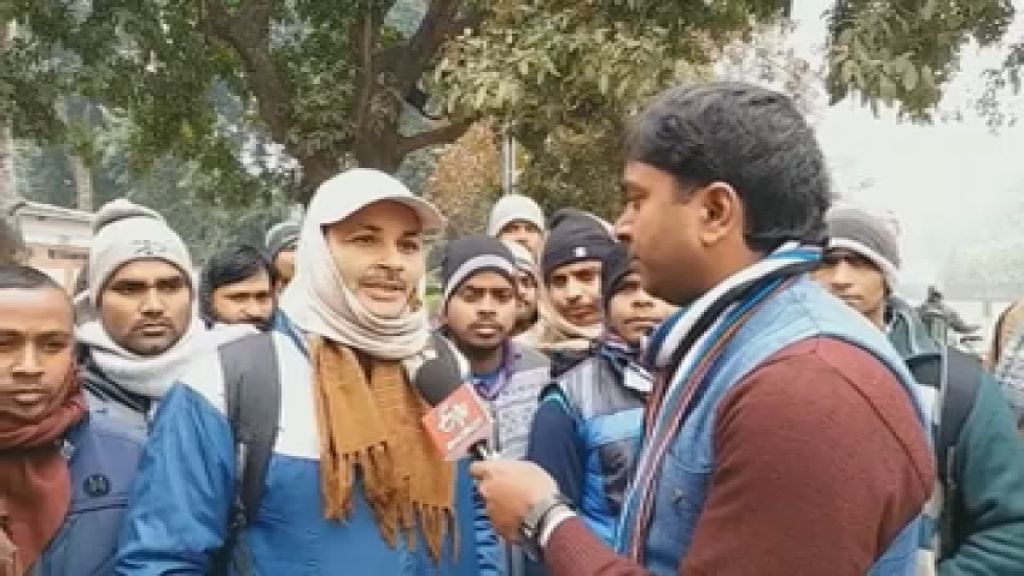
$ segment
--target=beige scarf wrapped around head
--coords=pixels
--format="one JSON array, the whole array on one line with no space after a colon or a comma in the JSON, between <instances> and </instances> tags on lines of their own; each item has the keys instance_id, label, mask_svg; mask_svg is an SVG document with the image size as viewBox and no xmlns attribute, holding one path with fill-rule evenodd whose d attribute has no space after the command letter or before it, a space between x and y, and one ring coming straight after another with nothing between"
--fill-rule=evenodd
<instances>
[{"instance_id":1,"label":"beige scarf wrapped around head","mask_svg":"<svg viewBox=\"0 0 1024 576\"><path fill-rule=\"evenodd\" d=\"M586 351L601 336L602 328L601 323L583 327L572 324L556 311L545 294L538 302L538 306L540 319L538 323L539 331L536 341L536 348L541 351L550 352L567 350L572 351Z\"/></svg>"}]
</instances>

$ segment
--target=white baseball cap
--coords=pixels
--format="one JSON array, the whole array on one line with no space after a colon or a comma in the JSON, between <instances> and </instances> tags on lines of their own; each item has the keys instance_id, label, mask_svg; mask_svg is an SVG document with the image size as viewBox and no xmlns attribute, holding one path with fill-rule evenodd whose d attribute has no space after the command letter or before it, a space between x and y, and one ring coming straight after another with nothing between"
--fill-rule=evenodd
<instances>
[{"instance_id":1,"label":"white baseball cap","mask_svg":"<svg viewBox=\"0 0 1024 576\"><path fill-rule=\"evenodd\" d=\"M383 201L393 201L405 205L415 212L420 221L424 233L433 233L441 231L445 226L446 220L435 206L426 200L413 194L403 183L388 174L374 169L358 168L345 171L323 182L318 188L311 201L307 213L307 218L312 218L318 227L342 221L358 211L373 203Z\"/></svg>"}]
</instances>

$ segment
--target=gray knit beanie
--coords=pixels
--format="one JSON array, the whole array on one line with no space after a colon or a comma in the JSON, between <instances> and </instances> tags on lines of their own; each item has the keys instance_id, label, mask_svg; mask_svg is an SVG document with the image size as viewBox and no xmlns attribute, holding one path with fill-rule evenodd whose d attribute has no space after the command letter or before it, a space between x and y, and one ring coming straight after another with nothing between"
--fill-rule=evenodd
<instances>
[{"instance_id":1,"label":"gray knit beanie","mask_svg":"<svg viewBox=\"0 0 1024 576\"><path fill-rule=\"evenodd\" d=\"M93 221L94 234L88 260L88 284L92 305L98 306L99 296L111 276L124 265L136 260L153 259L164 260L180 269L188 281L192 283L192 264L188 250L179 235L170 228L160 214L151 209L122 198L106 203L96 214Z\"/></svg>"},{"instance_id":2,"label":"gray knit beanie","mask_svg":"<svg viewBox=\"0 0 1024 576\"><path fill-rule=\"evenodd\" d=\"M894 291L898 285L898 271L901 265L898 240L895 233L881 218L862 209L848 206L833 207L826 215L829 239L828 248L849 250L871 261L883 274L890 291Z\"/></svg>"}]
</instances>

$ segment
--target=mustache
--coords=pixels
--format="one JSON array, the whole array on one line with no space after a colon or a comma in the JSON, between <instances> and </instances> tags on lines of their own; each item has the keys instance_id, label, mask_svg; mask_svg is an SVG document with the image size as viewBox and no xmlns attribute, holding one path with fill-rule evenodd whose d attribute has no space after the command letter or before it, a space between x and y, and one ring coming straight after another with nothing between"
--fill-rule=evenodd
<instances>
[{"instance_id":1,"label":"mustache","mask_svg":"<svg viewBox=\"0 0 1024 576\"><path fill-rule=\"evenodd\" d=\"M408 289L408 284L397 271L383 268L378 268L370 270L359 279L359 283L364 284L382 284L388 287L404 290Z\"/></svg>"}]
</instances>

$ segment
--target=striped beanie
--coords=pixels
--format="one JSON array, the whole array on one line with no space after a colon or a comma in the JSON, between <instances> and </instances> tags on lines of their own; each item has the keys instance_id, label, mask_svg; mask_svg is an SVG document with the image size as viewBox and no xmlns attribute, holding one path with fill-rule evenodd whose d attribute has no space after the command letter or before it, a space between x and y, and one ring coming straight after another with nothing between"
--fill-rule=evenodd
<instances>
[{"instance_id":1,"label":"striped beanie","mask_svg":"<svg viewBox=\"0 0 1024 576\"><path fill-rule=\"evenodd\" d=\"M493 271L507 277L512 284L516 284L517 268L514 257L504 243L497 239L483 234L474 234L450 241L445 249L442 265L443 288L442 299L442 310L446 307L450 299L463 283L475 274L484 271Z\"/></svg>"}]
</instances>

